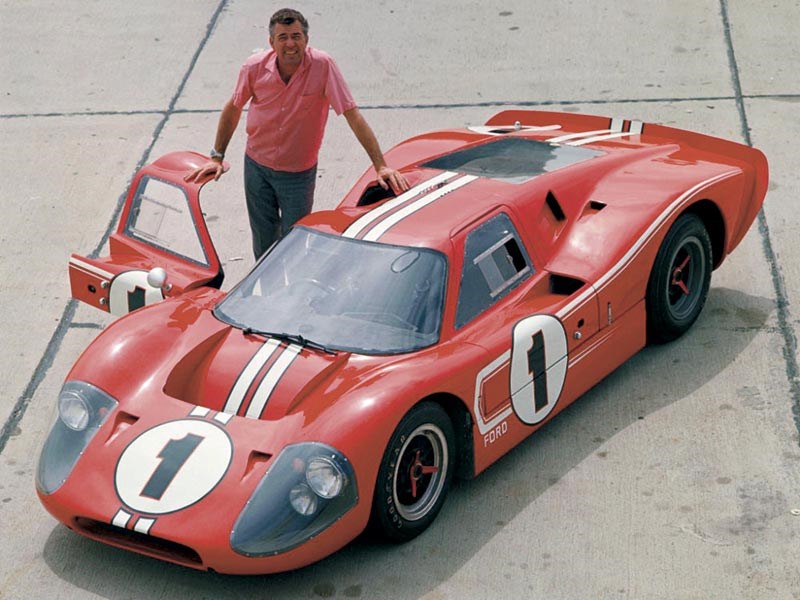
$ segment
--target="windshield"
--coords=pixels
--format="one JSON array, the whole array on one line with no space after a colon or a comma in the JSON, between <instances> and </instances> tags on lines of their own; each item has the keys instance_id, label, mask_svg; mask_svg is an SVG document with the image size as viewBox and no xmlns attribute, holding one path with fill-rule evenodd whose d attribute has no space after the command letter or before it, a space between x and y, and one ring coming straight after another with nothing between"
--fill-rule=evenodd
<instances>
[{"instance_id":1,"label":"windshield","mask_svg":"<svg viewBox=\"0 0 800 600\"><path fill-rule=\"evenodd\" d=\"M444 256L433 250L392 246L331 236L303 228L295 228L273 248L249 274L215 309L215 315L223 321L238 327L267 332L296 334L333 349L370 354L383 354L409 352L438 342L447 268Z\"/></svg>"}]
</instances>

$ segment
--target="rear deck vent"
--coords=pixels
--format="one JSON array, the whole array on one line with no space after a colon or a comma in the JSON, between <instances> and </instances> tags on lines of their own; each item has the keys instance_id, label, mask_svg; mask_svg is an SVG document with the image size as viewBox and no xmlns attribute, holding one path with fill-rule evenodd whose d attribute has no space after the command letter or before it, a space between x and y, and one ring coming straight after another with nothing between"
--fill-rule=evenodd
<instances>
[{"instance_id":1,"label":"rear deck vent","mask_svg":"<svg viewBox=\"0 0 800 600\"><path fill-rule=\"evenodd\" d=\"M556 198L553 193L549 191L546 198L546 202L556 220L559 221L563 221L567 218Z\"/></svg>"},{"instance_id":2,"label":"rear deck vent","mask_svg":"<svg viewBox=\"0 0 800 600\"><path fill-rule=\"evenodd\" d=\"M571 277L555 274L550 274L550 292L553 294L569 296L584 286L585 282Z\"/></svg>"},{"instance_id":3,"label":"rear deck vent","mask_svg":"<svg viewBox=\"0 0 800 600\"><path fill-rule=\"evenodd\" d=\"M593 215L597 213L606 207L606 203L600 201L592 200L584 205L583 211L580 218Z\"/></svg>"},{"instance_id":4,"label":"rear deck vent","mask_svg":"<svg viewBox=\"0 0 800 600\"><path fill-rule=\"evenodd\" d=\"M594 211L599 211L606 207L606 203L605 203L598 201L592 200L589 204L589 208Z\"/></svg>"}]
</instances>

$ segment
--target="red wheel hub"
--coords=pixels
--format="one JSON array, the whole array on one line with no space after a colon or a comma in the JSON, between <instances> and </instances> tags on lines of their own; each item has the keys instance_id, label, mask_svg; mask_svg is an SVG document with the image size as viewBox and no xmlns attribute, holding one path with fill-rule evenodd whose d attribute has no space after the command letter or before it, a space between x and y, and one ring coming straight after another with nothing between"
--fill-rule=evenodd
<instances>
[{"instance_id":1,"label":"red wheel hub","mask_svg":"<svg viewBox=\"0 0 800 600\"><path fill-rule=\"evenodd\" d=\"M409 475L411 487L411 494L412 498L416 499L418 495L417 483L423 476L439 472L439 468L433 465L427 466L422 463L421 458L421 451L417 450L413 459L409 467Z\"/></svg>"},{"instance_id":2,"label":"red wheel hub","mask_svg":"<svg viewBox=\"0 0 800 600\"><path fill-rule=\"evenodd\" d=\"M690 291L683 278L684 271L689 264L691 258L691 254L688 254L681 264L673 269L671 281L671 285L678 287L685 295L689 295Z\"/></svg>"}]
</instances>

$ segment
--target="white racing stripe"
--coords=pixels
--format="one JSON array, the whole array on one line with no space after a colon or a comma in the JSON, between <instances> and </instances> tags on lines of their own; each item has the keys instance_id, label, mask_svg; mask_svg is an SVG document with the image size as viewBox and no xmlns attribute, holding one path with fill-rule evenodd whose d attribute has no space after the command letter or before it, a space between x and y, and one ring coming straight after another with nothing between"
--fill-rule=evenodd
<instances>
[{"instance_id":1,"label":"white racing stripe","mask_svg":"<svg viewBox=\"0 0 800 600\"><path fill-rule=\"evenodd\" d=\"M413 202L385 219L379 224L369 231L363 238L366 241L377 241L386 231L399 222L445 195L478 179L478 176L470 175L466 175L453 181L433 192Z\"/></svg>"},{"instance_id":2,"label":"white racing stripe","mask_svg":"<svg viewBox=\"0 0 800 600\"><path fill-rule=\"evenodd\" d=\"M603 135L596 136L584 139L573 141L568 143L567 145L574 146L580 146L586 144L618 138L630 136L639 135L630 131L628 132L620 132Z\"/></svg>"},{"instance_id":3,"label":"white racing stripe","mask_svg":"<svg viewBox=\"0 0 800 600\"><path fill-rule=\"evenodd\" d=\"M136 531L143 534L149 534L149 532L155 522L155 519L149 518L139 518L136 522L133 528Z\"/></svg>"},{"instance_id":4,"label":"white racing stripe","mask_svg":"<svg viewBox=\"0 0 800 600\"><path fill-rule=\"evenodd\" d=\"M190 411L189 416L200 417L205 417L211 411L207 407L197 406Z\"/></svg>"},{"instance_id":5,"label":"white racing stripe","mask_svg":"<svg viewBox=\"0 0 800 600\"><path fill-rule=\"evenodd\" d=\"M554 143L561 143L567 141L581 138L589 136L593 136L603 134L612 133L616 130L610 129L605 129L603 130L599 130L589 131L577 133L568 134L548 139L547 142Z\"/></svg>"},{"instance_id":6,"label":"white racing stripe","mask_svg":"<svg viewBox=\"0 0 800 600\"><path fill-rule=\"evenodd\" d=\"M271 395L281 378L301 350L300 346L292 344L287 347L277 359L267 372L255 392L245 416L252 418L259 418Z\"/></svg>"},{"instance_id":7,"label":"white racing stripe","mask_svg":"<svg viewBox=\"0 0 800 600\"><path fill-rule=\"evenodd\" d=\"M612 118L610 128L612 132L622 132L624 129L624 123L625 119L618 117L614 117L616 118Z\"/></svg>"},{"instance_id":8,"label":"white racing stripe","mask_svg":"<svg viewBox=\"0 0 800 600\"><path fill-rule=\"evenodd\" d=\"M628 130L625 132L625 124L626 120L621 118L614 118L611 122L611 128L609 132L601 132L601 135L596 135L586 138L578 139L568 142L568 145L575 146L580 146L585 144L617 138L642 134L644 124L641 120L628 120Z\"/></svg>"},{"instance_id":9,"label":"white racing stripe","mask_svg":"<svg viewBox=\"0 0 800 600\"><path fill-rule=\"evenodd\" d=\"M214 415L213 420L225 425L233 418L232 414L220 412Z\"/></svg>"},{"instance_id":10,"label":"white racing stripe","mask_svg":"<svg viewBox=\"0 0 800 600\"><path fill-rule=\"evenodd\" d=\"M131 514L124 510L125 509L120 508L115 515L111 521L112 525L122 528L126 528L127 525L132 516Z\"/></svg>"},{"instance_id":11,"label":"white racing stripe","mask_svg":"<svg viewBox=\"0 0 800 600\"><path fill-rule=\"evenodd\" d=\"M240 374L230 393L222 410L222 412L230 414L236 414L240 408L247 392L255 378L266 363L274 351L281 344L277 340L269 339L259 349L253 356Z\"/></svg>"},{"instance_id":12,"label":"white racing stripe","mask_svg":"<svg viewBox=\"0 0 800 600\"><path fill-rule=\"evenodd\" d=\"M388 212L399 206L418 195L426 193L445 181L457 175L456 173L447 171L439 174L413 187L394 199L388 201L378 208L372 210L359 218L347 228L343 234L343 237L354 238L375 221Z\"/></svg>"},{"instance_id":13,"label":"white racing stripe","mask_svg":"<svg viewBox=\"0 0 800 600\"><path fill-rule=\"evenodd\" d=\"M626 119L620 118L612 118L609 129L589 131L578 133L568 134L546 140L551 143L563 143L567 141L568 145L576 146L614 138L641 134L643 129L644 123L638 120L629 120L628 131L625 131L625 125Z\"/></svg>"}]
</instances>

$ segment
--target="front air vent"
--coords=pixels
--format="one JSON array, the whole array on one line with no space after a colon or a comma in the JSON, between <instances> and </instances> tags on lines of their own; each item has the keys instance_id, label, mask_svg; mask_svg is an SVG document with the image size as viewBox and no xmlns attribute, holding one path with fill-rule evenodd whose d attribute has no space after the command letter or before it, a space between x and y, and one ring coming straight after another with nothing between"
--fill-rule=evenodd
<instances>
[{"instance_id":1,"label":"front air vent","mask_svg":"<svg viewBox=\"0 0 800 600\"><path fill-rule=\"evenodd\" d=\"M203 563L198 553L189 547L175 542L125 529L91 519L78 517L73 522L75 528L88 537L116 546L172 562L196 568L202 568Z\"/></svg>"},{"instance_id":2,"label":"front air vent","mask_svg":"<svg viewBox=\"0 0 800 600\"><path fill-rule=\"evenodd\" d=\"M580 289L585 285L585 282L581 280L567 276L555 274L550 274L550 292L553 294L568 296L574 293Z\"/></svg>"}]
</instances>

